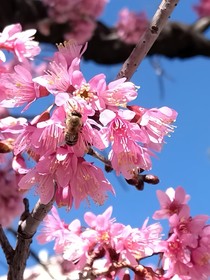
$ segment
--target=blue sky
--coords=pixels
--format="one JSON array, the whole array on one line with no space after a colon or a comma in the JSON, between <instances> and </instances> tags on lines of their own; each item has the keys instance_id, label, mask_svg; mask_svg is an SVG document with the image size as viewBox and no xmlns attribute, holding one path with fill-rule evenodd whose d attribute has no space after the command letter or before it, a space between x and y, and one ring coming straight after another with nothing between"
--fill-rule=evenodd
<instances>
[{"instance_id":1,"label":"blue sky","mask_svg":"<svg viewBox=\"0 0 210 280\"><path fill-rule=\"evenodd\" d=\"M90 206L83 204L79 210L72 209L69 213L64 208L60 211L62 216L66 221L70 221L76 218L83 220L83 214L87 211L92 211L96 213L102 213L108 206L113 205L114 209L113 215L120 222L136 227L140 227L145 219L152 216L153 213L159 206L156 196L156 189L160 189L164 190L169 187L176 187L180 185L184 187L187 193L191 195L190 205L192 215L203 214L210 214L210 205L209 201L210 193L210 155L209 151L210 143L210 86L209 79L210 59L199 57L184 60L174 59L170 60L163 57L155 57L165 74L161 77L157 76L149 58L145 59L136 72L132 79L135 84L140 86L139 95L135 103L141 106L149 108L154 107L168 106L178 111L178 118L175 124L177 127L171 137L166 139L167 144L164 145L162 152L157 155L159 157L153 159L153 168L150 173L156 174L160 178L160 182L157 186L145 185L144 191L140 192L131 186L126 184L123 179L114 177L114 173L109 174L109 178L116 190L116 197L110 195L104 206L95 206L92 202ZM119 9L126 6L134 10L145 10L150 18L156 10L160 1L137 0L129 1L111 0L106 9L102 19L108 24L113 24L116 20L116 14ZM170 20L179 20L186 23L193 23L196 19L196 15L190 7L198 2L196 0L180 1ZM87 79L98 73L104 72L107 76L108 81L114 79L121 66L120 64L112 67L97 65L91 62L84 62L83 69ZM36 251L42 249L33 241L32 248ZM32 191L31 198L31 207L37 198ZM160 78L164 86L164 92L161 91L160 82ZM52 252L52 244L45 246ZM0 266L0 275L6 271ZM37 108L33 107L34 113ZM2 261L4 257L0 254ZM150 222L153 222L151 217Z\"/></svg>"}]
</instances>

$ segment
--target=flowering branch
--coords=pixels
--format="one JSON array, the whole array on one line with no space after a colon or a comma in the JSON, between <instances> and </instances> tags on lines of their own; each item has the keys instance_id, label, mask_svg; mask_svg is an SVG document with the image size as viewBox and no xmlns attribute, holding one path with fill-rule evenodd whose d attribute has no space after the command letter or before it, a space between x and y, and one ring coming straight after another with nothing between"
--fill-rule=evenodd
<instances>
[{"instance_id":1,"label":"flowering branch","mask_svg":"<svg viewBox=\"0 0 210 280\"><path fill-rule=\"evenodd\" d=\"M97 269L93 269L93 268L89 266L87 270L87 266L84 267L83 272L83 276L86 277L88 276L89 278L87 279L98 279L98 277L102 277L106 276L111 275L112 272L115 272L122 269L129 269L133 271L139 277L143 277L138 279L145 279L145 277L150 277L152 279L153 276L158 276L158 274L154 272L152 268L151 267L147 267L140 264L138 265L132 265L128 262L124 261L119 261L121 262L113 262L108 266L104 268ZM128 279L130 279L130 277L131 276L127 275ZM89 275L88 273L89 271Z\"/></svg>"},{"instance_id":2,"label":"flowering branch","mask_svg":"<svg viewBox=\"0 0 210 280\"><path fill-rule=\"evenodd\" d=\"M115 279L119 276L123 279L130 279L128 272L125 268L133 271L135 275L135 279L163 279L167 280L172 279L198 279L198 272L202 275L203 280L208 280L210 266L209 257L210 225L207 223L210 216L204 215L191 216L189 207L187 203L190 197L185 192L181 185L175 189L169 188L165 192L158 190L157 194L161 208L153 213L153 219L157 220L164 219L168 219L169 225L169 233L167 238L163 240L162 228L159 222L147 226L148 218L143 224L141 228L133 228L129 225L124 225L116 221L116 219L111 217L113 207L109 207L104 213L97 215L91 212L85 212L84 219L88 227L82 225L78 219L75 220L68 224L61 220L55 207L52 208L52 212L45 218L42 229L38 237L38 241L43 244L50 241L55 241L54 248L56 252L63 255L63 260L68 263L69 279L89 279L93 280L102 277L106 279ZM158 254L160 258L156 266L151 267L142 265L143 260Z\"/></svg>"},{"instance_id":3,"label":"flowering branch","mask_svg":"<svg viewBox=\"0 0 210 280\"><path fill-rule=\"evenodd\" d=\"M136 70L138 66L145 57L157 38L165 25L170 15L179 1L177 0L173 0L169 1L163 0L160 5L153 18L149 26L134 49L129 57L124 63L122 67L122 68L118 74L117 78L120 78L125 77L129 80L132 76Z\"/></svg>"}]
</instances>

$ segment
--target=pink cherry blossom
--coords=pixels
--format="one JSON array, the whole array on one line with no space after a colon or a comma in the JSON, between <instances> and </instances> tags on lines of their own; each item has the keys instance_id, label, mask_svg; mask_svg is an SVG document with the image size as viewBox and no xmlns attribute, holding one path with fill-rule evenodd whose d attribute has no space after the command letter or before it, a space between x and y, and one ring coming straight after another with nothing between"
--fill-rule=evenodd
<instances>
[{"instance_id":1,"label":"pink cherry blossom","mask_svg":"<svg viewBox=\"0 0 210 280\"><path fill-rule=\"evenodd\" d=\"M73 29L72 27L72 23L69 23L71 31L64 34L64 38L67 40L74 38L77 42L82 44L85 42L89 41L92 36L95 29L97 25L96 26L96 22L91 19L85 18L81 18L79 19L74 21L73 24Z\"/></svg>"},{"instance_id":2,"label":"pink cherry blossom","mask_svg":"<svg viewBox=\"0 0 210 280\"><path fill-rule=\"evenodd\" d=\"M4 29L0 35L0 48L3 49L14 52L20 62L21 62L26 58L32 58L38 54L39 54L40 50L39 45L38 47L38 42L34 41L32 36L36 33L36 29L30 29L22 32L22 28L20 24L13 24L4 28Z\"/></svg>"},{"instance_id":3,"label":"pink cherry blossom","mask_svg":"<svg viewBox=\"0 0 210 280\"><path fill-rule=\"evenodd\" d=\"M90 212L86 212L84 216L84 219L88 226L93 229L98 230L106 230L114 223L116 219L114 218L110 219L113 211L113 207L111 206L107 208L104 213L97 216L94 213Z\"/></svg>"},{"instance_id":4,"label":"pink cherry blossom","mask_svg":"<svg viewBox=\"0 0 210 280\"><path fill-rule=\"evenodd\" d=\"M77 97L82 98L86 100L87 104L91 105L94 110L98 110L100 111L106 108L106 106L126 106L128 102L134 100L137 95L137 89L134 84L130 82L126 82L126 78L119 79L106 85L105 76L104 74L99 74L90 79L88 83L80 70L79 71L80 55L81 47L75 47L74 44L70 44L65 47L61 47L55 56L53 61L50 65L47 76L45 75L38 77L33 80L43 86L49 91L57 96L59 94L68 93L68 97ZM71 59L67 58L67 51L70 47ZM73 56L78 56L76 57L73 60ZM67 60L72 63L67 63Z\"/></svg>"},{"instance_id":5,"label":"pink cherry blossom","mask_svg":"<svg viewBox=\"0 0 210 280\"><path fill-rule=\"evenodd\" d=\"M163 268L167 271L164 276L167 277L171 277L177 274L183 279L187 279L196 280L198 279L207 280L210 272L210 256L209 252L206 247L200 247L192 248L188 246L181 240L179 238L176 234L172 234L167 241L167 249L164 251L162 260L163 262Z\"/></svg>"},{"instance_id":6,"label":"pink cherry blossom","mask_svg":"<svg viewBox=\"0 0 210 280\"><path fill-rule=\"evenodd\" d=\"M54 53L53 59L51 59L57 63L57 64L62 63L65 61L67 63L67 67L69 67L72 63L75 58L81 58L87 47L87 44L83 45L80 45L77 40L73 40L71 37L71 39L66 41L62 44L61 43L57 45L58 51Z\"/></svg>"},{"instance_id":7,"label":"pink cherry blossom","mask_svg":"<svg viewBox=\"0 0 210 280\"><path fill-rule=\"evenodd\" d=\"M16 155L19 153L30 150L30 153L33 153L39 157L47 153L51 153L55 152L60 143L64 142L63 130L64 128L63 122L65 117L65 113L62 107L60 107L54 110L50 119L50 112L53 106L51 106L40 115L37 115L24 129L21 134L17 137L14 150Z\"/></svg>"},{"instance_id":8,"label":"pink cherry blossom","mask_svg":"<svg viewBox=\"0 0 210 280\"><path fill-rule=\"evenodd\" d=\"M0 100L0 105L5 107L9 107L10 108L24 105L26 102L29 105L38 98L48 95L45 89L36 83L33 82L31 73L23 66L17 64L14 68L14 72L12 73L5 73L1 75L1 80L3 84L2 92Z\"/></svg>"},{"instance_id":9,"label":"pink cherry blossom","mask_svg":"<svg viewBox=\"0 0 210 280\"><path fill-rule=\"evenodd\" d=\"M190 270L193 266L193 264L191 260L191 249L186 246L182 244L182 243L176 234L172 234L167 240L167 246L165 246L165 251L163 254L163 259L162 257L163 265L163 269L167 271L165 275L163 276L167 277L171 277L175 274L188 276Z\"/></svg>"},{"instance_id":10,"label":"pink cherry blossom","mask_svg":"<svg viewBox=\"0 0 210 280\"><path fill-rule=\"evenodd\" d=\"M54 1L46 0L42 0L43 3L47 6L48 10L48 14L50 18L57 22L62 23L68 20L70 20L70 16L71 12L80 1L78 0L69 1L67 0L52 0Z\"/></svg>"},{"instance_id":11,"label":"pink cherry blossom","mask_svg":"<svg viewBox=\"0 0 210 280\"><path fill-rule=\"evenodd\" d=\"M94 1L86 0L80 1L76 0L72 1L68 1L64 0L60 1L56 0L51 1L47 0L43 0L44 4L48 7L48 15L52 21L60 23L69 23L70 29L69 27L70 32L69 32L64 35L66 39L70 38L74 38L79 42L83 43L87 41L91 38L96 26L96 19L102 12L108 0L102 0Z\"/></svg>"},{"instance_id":12,"label":"pink cherry blossom","mask_svg":"<svg viewBox=\"0 0 210 280\"><path fill-rule=\"evenodd\" d=\"M72 208L73 202L73 197L71 193L71 189L68 185L63 187L58 185L57 186L55 196L55 200L58 207L66 207L68 211L69 210Z\"/></svg>"},{"instance_id":13,"label":"pink cherry blossom","mask_svg":"<svg viewBox=\"0 0 210 280\"><path fill-rule=\"evenodd\" d=\"M49 64L49 66L47 70L47 74L34 78L33 81L44 87L51 93L55 95L60 92L67 92L71 95L75 88L72 85L71 78L75 70L79 70L80 58L80 53L81 47L79 44L77 47L73 44L68 44L62 48L59 44L59 51L55 53L53 60ZM69 54L66 53L69 51Z\"/></svg>"},{"instance_id":14,"label":"pink cherry blossom","mask_svg":"<svg viewBox=\"0 0 210 280\"><path fill-rule=\"evenodd\" d=\"M186 204L189 198L185 193L182 187L178 187L176 190L169 188L164 194L162 191L158 191L158 196L162 209L155 212L153 218L159 219L164 217L169 219L169 224L170 228L169 233L169 238L160 244L160 249L163 253L162 261L165 272L164 277L171 279L172 276L179 275L183 279L190 279L194 280L199 279L207 280L210 272L210 260L209 247L205 245L209 240L209 232L207 223L209 216L205 215L198 215L194 217L190 216L189 208ZM201 239L203 235L204 239Z\"/></svg>"},{"instance_id":15,"label":"pink cherry blossom","mask_svg":"<svg viewBox=\"0 0 210 280\"><path fill-rule=\"evenodd\" d=\"M136 115L133 120L139 124L143 133L145 134L145 138L147 138L146 143L147 147L148 147L155 151L161 151L164 141L164 137L174 131L174 127L171 123L175 122L177 116L177 112L174 110L170 108L166 107L147 109L139 106L134 105L132 106L128 106L128 108L136 113Z\"/></svg>"},{"instance_id":16,"label":"pink cherry blossom","mask_svg":"<svg viewBox=\"0 0 210 280\"><path fill-rule=\"evenodd\" d=\"M73 72L71 80L72 82L72 86L74 87L73 96L83 98L87 103L91 105L94 110L101 110L106 107L105 106L104 102L99 93L104 91L106 87L105 76L104 74L99 74L95 76L88 82L86 82L86 81L82 73L82 72L76 70L76 71Z\"/></svg>"},{"instance_id":17,"label":"pink cherry blossom","mask_svg":"<svg viewBox=\"0 0 210 280\"><path fill-rule=\"evenodd\" d=\"M193 7L196 12L200 18L201 17L210 16L210 0L200 0L200 2L198 4Z\"/></svg>"},{"instance_id":18,"label":"pink cherry blossom","mask_svg":"<svg viewBox=\"0 0 210 280\"><path fill-rule=\"evenodd\" d=\"M65 149L61 148L57 150L57 154L54 153L50 155L46 154L47 155L41 157L35 167L30 170L25 176L23 176L19 183L19 188L22 190L27 190L36 185L36 191L40 198L41 203L46 204L52 199L55 194L56 189L56 185L63 188L69 186L71 178L74 176L77 165L77 157L70 153L68 153Z\"/></svg>"},{"instance_id":19,"label":"pink cherry blossom","mask_svg":"<svg viewBox=\"0 0 210 280\"><path fill-rule=\"evenodd\" d=\"M99 205L103 204L107 197L105 192L110 191L114 194L114 190L109 182L104 176L102 170L81 158L77 158L74 154L70 153L64 148L57 149L57 154L48 155L41 157L36 166L29 171L19 182L19 188L22 190L28 190L33 186L37 186L36 191L39 194L41 202L44 204L48 203L52 198L56 190L55 181L58 187L57 200L61 205L63 204L71 207L73 199L76 208L78 208L82 200L88 200L88 195ZM62 192L60 188L66 188ZM64 201L60 200L64 197ZM69 204L66 202L69 201Z\"/></svg>"},{"instance_id":20,"label":"pink cherry blossom","mask_svg":"<svg viewBox=\"0 0 210 280\"><path fill-rule=\"evenodd\" d=\"M47 74L34 78L33 81L39 84L47 89L50 93L55 94L59 91L62 92L68 91L68 90L70 86L69 76L65 59L64 60L64 56L63 59L65 63L59 64L58 64L54 61L50 63L50 69L47 70Z\"/></svg>"},{"instance_id":21,"label":"pink cherry blossom","mask_svg":"<svg viewBox=\"0 0 210 280\"><path fill-rule=\"evenodd\" d=\"M123 260L127 259L132 265L137 265L139 260L145 257L151 256L154 252L158 251L159 247L158 247L161 239L161 235L162 227L158 223L147 226L148 218L144 224L142 228L131 228L131 226L124 227L122 231L117 238L117 241L115 245L116 250L121 256Z\"/></svg>"},{"instance_id":22,"label":"pink cherry blossom","mask_svg":"<svg viewBox=\"0 0 210 280\"><path fill-rule=\"evenodd\" d=\"M198 246L199 236L202 232L205 224L207 221L209 217L206 215L198 215L194 217L191 217L189 212L189 208L182 208L178 215L176 214L173 215L169 218L170 232L175 232L183 244L190 247L195 248Z\"/></svg>"},{"instance_id":23,"label":"pink cherry blossom","mask_svg":"<svg viewBox=\"0 0 210 280\"><path fill-rule=\"evenodd\" d=\"M142 36L148 25L148 20L145 13L143 12L137 13L130 11L126 8L123 8L119 13L119 19L116 25L117 33L121 40L129 44L136 44Z\"/></svg>"},{"instance_id":24,"label":"pink cherry blossom","mask_svg":"<svg viewBox=\"0 0 210 280\"><path fill-rule=\"evenodd\" d=\"M173 280L194 280L198 279L207 280L210 273L210 248L209 244L210 236L210 232L209 225L205 225L208 217L204 215L194 217L187 216L187 212L182 207L183 215L179 212L180 220L175 219L175 213L171 218L173 217L172 222L178 221L178 223L171 223L171 227L168 238L162 241L162 228L159 223L148 225L148 220L147 218L141 228L132 228L130 225L126 226L116 222L116 218L112 218L112 207L109 207L103 214L96 215L91 212L85 213L84 219L88 226L87 228L81 226L79 220L74 220L70 225L65 227L68 231L65 236L52 234L50 228L55 232L53 222L44 225L43 233L49 232L49 240L41 233L40 237L45 242L55 239L56 251L63 255L64 259L70 261L72 270L83 270L87 264L92 263L92 267L95 272L108 269L113 263L118 264L129 264L129 268L136 268L142 264L141 260L155 254L160 254L160 261L158 269L145 267L152 279ZM119 266L116 270L112 270L113 280L118 276L121 280L125 272L124 269ZM197 242L191 242L192 239L188 238L190 234L197 238ZM139 274L136 273L135 279L141 279ZM56 228L63 230L61 224Z\"/></svg>"},{"instance_id":25,"label":"pink cherry blossom","mask_svg":"<svg viewBox=\"0 0 210 280\"><path fill-rule=\"evenodd\" d=\"M109 83L105 91L99 91L99 93L98 93L104 101L106 105L113 106L117 106L126 107L127 103L133 100L137 97L137 87L131 82L126 82L126 78L121 78Z\"/></svg>"},{"instance_id":26,"label":"pink cherry blossom","mask_svg":"<svg viewBox=\"0 0 210 280\"><path fill-rule=\"evenodd\" d=\"M40 233L37 237L38 242L41 244L45 244L46 242L55 241L54 249L58 254L62 247L62 244L64 244L68 234L69 234L68 225L64 221L60 219L59 215L55 207L53 205L51 212L51 214L48 214L43 221L43 225L42 229Z\"/></svg>"},{"instance_id":27,"label":"pink cherry blossom","mask_svg":"<svg viewBox=\"0 0 210 280\"><path fill-rule=\"evenodd\" d=\"M209 279L210 271L210 250L206 248L208 247L199 246L199 247L193 250L192 253L192 258L194 265L194 266L190 272L191 279L195 280L198 279L206 280Z\"/></svg>"},{"instance_id":28,"label":"pink cherry blossom","mask_svg":"<svg viewBox=\"0 0 210 280\"><path fill-rule=\"evenodd\" d=\"M118 110L117 113L112 112L109 110L104 110L100 115L100 121L104 124L109 123L109 137L112 144L112 149L109 154L109 158L111 161L113 166L118 176L121 172L125 178L128 179L132 178L135 174L139 172L140 168L147 170L151 169L150 151L148 151L146 147L143 147L136 142L140 141L144 141L144 136L141 132L140 127L136 124L130 122L129 119L133 119L133 112L126 110Z\"/></svg>"},{"instance_id":29,"label":"pink cherry blossom","mask_svg":"<svg viewBox=\"0 0 210 280\"><path fill-rule=\"evenodd\" d=\"M161 208L160 210L155 211L154 216L153 214L153 219L159 219L168 218L174 214L179 214L182 209L184 208L189 208L186 204L190 197L185 193L184 189L180 186L178 186L175 191L173 188L169 188L164 192L160 190L157 191L157 195ZM185 210L188 211L187 209Z\"/></svg>"},{"instance_id":30,"label":"pink cherry blossom","mask_svg":"<svg viewBox=\"0 0 210 280\"><path fill-rule=\"evenodd\" d=\"M210 250L210 225L205 225L207 226L203 227L202 233L200 235L201 239L200 240L200 245L205 247L209 249L207 250Z\"/></svg>"},{"instance_id":31,"label":"pink cherry blossom","mask_svg":"<svg viewBox=\"0 0 210 280\"><path fill-rule=\"evenodd\" d=\"M7 155L2 155L3 159L5 160L0 162L0 217L0 224L5 227L10 226L15 217L19 216L23 211L24 209L23 201L23 197L22 193L18 191L18 187L19 175L16 174L12 168L12 158Z\"/></svg>"},{"instance_id":32,"label":"pink cherry blossom","mask_svg":"<svg viewBox=\"0 0 210 280\"><path fill-rule=\"evenodd\" d=\"M113 188L106 178L105 177L101 169L88 162L81 158L79 158L78 161L77 167L74 175L71 180L71 189L72 195L74 199L75 207L78 208L82 200L86 199L87 200L89 195L97 204L101 205L103 204L107 197L105 193L108 191L115 193Z\"/></svg>"},{"instance_id":33,"label":"pink cherry blossom","mask_svg":"<svg viewBox=\"0 0 210 280\"><path fill-rule=\"evenodd\" d=\"M18 118L14 118L14 117L9 116L1 119L0 120L0 139L12 139L14 140L20 135L18 134L22 133L27 125L27 119L26 119L22 117Z\"/></svg>"},{"instance_id":34,"label":"pink cherry blossom","mask_svg":"<svg viewBox=\"0 0 210 280\"><path fill-rule=\"evenodd\" d=\"M99 124L90 117L94 116L95 111L92 109L91 105L87 103L85 99L75 96L70 98L67 93L57 93L55 100L56 105L60 106L60 109L57 109L58 113L57 115L61 123L64 119L68 119L69 114L73 111L78 111L81 115L82 127L79 132L78 136L78 140L73 147L65 147L70 151L74 152L78 157L84 156L84 154L88 152L90 144L101 150L106 148L109 143L106 137L106 128ZM61 113L62 105L65 113L65 118ZM65 141L62 142L60 144L64 145ZM65 129L66 124L62 124L65 126L63 128Z\"/></svg>"}]
</instances>

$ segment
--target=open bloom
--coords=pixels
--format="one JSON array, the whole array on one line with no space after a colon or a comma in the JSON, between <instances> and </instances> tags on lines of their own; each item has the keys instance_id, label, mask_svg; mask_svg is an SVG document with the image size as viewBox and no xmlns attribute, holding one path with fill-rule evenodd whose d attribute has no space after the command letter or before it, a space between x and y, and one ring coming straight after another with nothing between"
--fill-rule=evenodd
<instances>
[{"instance_id":1,"label":"open bloom","mask_svg":"<svg viewBox=\"0 0 210 280\"><path fill-rule=\"evenodd\" d=\"M188 211L188 206L186 205L190 197L190 196L185 193L184 189L180 186L178 186L175 191L173 188L169 188L164 192L160 190L157 191L157 195L161 208L161 209L156 211L153 216L154 219L159 219L168 218L174 214L179 214L183 208L187 208L186 211Z\"/></svg>"},{"instance_id":2,"label":"open bloom","mask_svg":"<svg viewBox=\"0 0 210 280\"><path fill-rule=\"evenodd\" d=\"M26 108L34 101L38 98L45 96L48 94L44 88L38 84L32 81L32 76L30 72L24 66L20 65L16 65L13 72L1 74L1 82L3 83L1 95L0 100L0 105L6 107L11 108L21 106L25 104L26 103L28 103L28 106Z\"/></svg>"},{"instance_id":3,"label":"open bloom","mask_svg":"<svg viewBox=\"0 0 210 280\"><path fill-rule=\"evenodd\" d=\"M148 171L151 167L150 152L147 147L143 147L137 142L144 142L144 134L141 133L141 128L136 124L129 121L134 117L134 112L127 110L118 110L116 113L110 110L106 109L100 115L100 120L104 125L108 125L109 131L108 136L112 144L112 148L109 154L109 159L111 160L113 168L115 169L118 176L121 172L126 179L131 179L134 175L138 173L141 168Z\"/></svg>"},{"instance_id":4,"label":"open bloom","mask_svg":"<svg viewBox=\"0 0 210 280\"><path fill-rule=\"evenodd\" d=\"M38 47L38 42L34 41L32 36L36 33L36 29L25 30L27 31L22 31L22 28L20 24L13 24L4 28L4 29L0 35L0 48L3 49L14 52L20 62L21 62L26 58L32 58L38 54L39 54L40 50L39 45Z\"/></svg>"},{"instance_id":5,"label":"open bloom","mask_svg":"<svg viewBox=\"0 0 210 280\"><path fill-rule=\"evenodd\" d=\"M112 191L110 192L114 193L114 189L113 188L109 182L105 177L101 169L88 162L81 158L79 158L78 161L75 176L72 177L71 184L71 188L72 194L74 198L75 203L75 207L78 208L80 204L81 200L87 199L89 195L97 204L102 205L106 199L107 198L106 193L108 191Z\"/></svg>"},{"instance_id":6,"label":"open bloom","mask_svg":"<svg viewBox=\"0 0 210 280\"><path fill-rule=\"evenodd\" d=\"M137 87L131 82L126 81L126 78L121 78L109 83L105 91L99 91L99 93L98 93L104 101L105 104L109 106L117 106L126 107L127 103L133 100L137 97Z\"/></svg>"},{"instance_id":7,"label":"open bloom","mask_svg":"<svg viewBox=\"0 0 210 280\"><path fill-rule=\"evenodd\" d=\"M172 123L176 120L177 116L177 112L174 110L170 108L165 106L160 108L154 108L148 109L138 106L134 105L132 106L128 106L129 109L136 113L135 117L134 117L133 121L138 123L140 125L142 133L145 135L146 142L145 143L146 146L151 149L158 152L161 151L164 141L164 137L169 135L170 133L174 131L174 127Z\"/></svg>"},{"instance_id":8,"label":"open bloom","mask_svg":"<svg viewBox=\"0 0 210 280\"><path fill-rule=\"evenodd\" d=\"M117 242L115 245L116 250L120 255L123 260L127 259L131 263L134 265L137 265L139 260L145 257L151 256L154 252L158 251L161 238L162 227L158 223L147 226L148 218L144 223L142 228L133 228L130 226L125 226L117 238Z\"/></svg>"},{"instance_id":9,"label":"open bloom","mask_svg":"<svg viewBox=\"0 0 210 280\"><path fill-rule=\"evenodd\" d=\"M185 240L181 240L176 234L172 234L166 242L167 244L164 249L163 258L162 257L163 264L163 268L166 270L165 277L171 277L177 274L183 279L197 280L198 279L207 280L210 273L210 254L209 250L205 247L199 246L199 245L195 248L190 247L190 244L185 244Z\"/></svg>"},{"instance_id":10,"label":"open bloom","mask_svg":"<svg viewBox=\"0 0 210 280\"><path fill-rule=\"evenodd\" d=\"M51 214L49 214L44 218L43 223L43 227L40 233L37 238L38 242L42 244L45 244L46 242L55 241L54 250L58 253L62 253L64 249L64 245L66 241L66 240L71 234L68 227L72 228L70 224L70 226L60 219L59 215L55 207L53 205L51 212ZM74 226L74 231L80 227L80 222L76 219L73 224Z\"/></svg>"}]
</instances>

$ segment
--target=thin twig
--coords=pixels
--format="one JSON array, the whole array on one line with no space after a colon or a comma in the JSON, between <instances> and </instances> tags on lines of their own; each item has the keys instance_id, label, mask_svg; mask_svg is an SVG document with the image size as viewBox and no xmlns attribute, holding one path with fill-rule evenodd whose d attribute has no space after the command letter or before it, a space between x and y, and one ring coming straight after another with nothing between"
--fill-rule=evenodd
<instances>
[{"instance_id":1,"label":"thin twig","mask_svg":"<svg viewBox=\"0 0 210 280\"><path fill-rule=\"evenodd\" d=\"M141 62L145 57L154 43L167 21L172 12L179 1L180 0L163 0L160 5L153 18L149 26L145 32L142 36L139 42L133 50L131 54L128 58L123 65L121 70L119 72L117 78L119 78L126 77L129 81L132 76Z\"/></svg>"},{"instance_id":2,"label":"thin twig","mask_svg":"<svg viewBox=\"0 0 210 280\"><path fill-rule=\"evenodd\" d=\"M112 168L111 162L105 157L90 147L87 153L88 154L94 157L104 163L111 168Z\"/></svg>"},{"instance_id":3,"label":"thin twig","mask_svg":"<svg viewBox=\"0 0 210 280\"><path fill-rule=\"evenodd\" d=\"M191 29L195 32L203 33L207 30L209 29L210 25L210 16L208 17L203 17L197 20L191 27L192 27Z\"/></svg>"}]
</instances>

